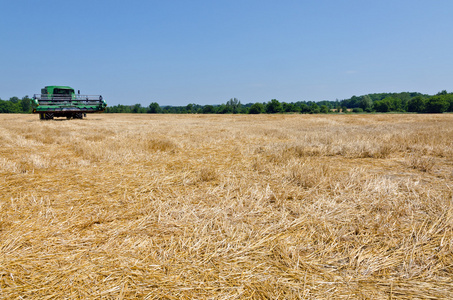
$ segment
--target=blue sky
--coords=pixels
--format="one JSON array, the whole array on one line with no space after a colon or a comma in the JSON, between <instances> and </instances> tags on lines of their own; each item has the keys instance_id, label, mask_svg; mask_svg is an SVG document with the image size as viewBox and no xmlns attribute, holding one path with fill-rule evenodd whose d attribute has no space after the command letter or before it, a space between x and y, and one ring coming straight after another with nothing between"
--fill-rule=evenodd
<instances>
[{"instance_id":1,"label":"blue sky","mask_svg":"<svg viewBox=\"0 0 453 300\"><path fill-rule=\"evenodd\" d=\"M434 94L442 90L453 91L453 0L395 0L391 1L339 0L296 1L292 0L271 1L267 0L210 0L112 1L0 0L0 99L36 94L44 85L69 85L85 94L102 94L110 105L139 103L145 106L157 101L160 105L221 104L236 96L242 103L266 102L274 98L286 102L332 100L370 93L414 91L430 94Z\"/></svg>"}]
</instances>

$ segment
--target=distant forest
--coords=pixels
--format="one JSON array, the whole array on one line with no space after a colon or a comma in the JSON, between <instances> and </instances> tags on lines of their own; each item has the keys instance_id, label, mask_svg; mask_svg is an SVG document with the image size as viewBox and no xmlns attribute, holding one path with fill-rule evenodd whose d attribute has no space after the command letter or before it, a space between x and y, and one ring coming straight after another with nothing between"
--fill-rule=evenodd
<instances>
[{"instance_id":1,"label":"distant forest","mask_svg":"<svg viewBox=\"0 0 453 300\"><path fill-rule=\"evenodd\" d=\"M434 113L453 112L453 93L449 93L445 90L434 95L430 95L413 92L389 93L378 93L359 96L353 96L348 99L329 101L321 101L317 102L311 101L284 102L274 99L267 102L260 102L243 104L236 98L232 98L223 104L217 105L207 105L189 104L185 106L161 106L155 102L150 103L148 107L143 107L141 104L108 106L105 113L152 113L175 114L256 114L295 113L311 114L328 113L372 113L403 112L426 113ZM27 95L21 99L17 97L13 97L8 100L0 100L0 113L31 113L31 100Z\"/></svg>"}]
</instances>

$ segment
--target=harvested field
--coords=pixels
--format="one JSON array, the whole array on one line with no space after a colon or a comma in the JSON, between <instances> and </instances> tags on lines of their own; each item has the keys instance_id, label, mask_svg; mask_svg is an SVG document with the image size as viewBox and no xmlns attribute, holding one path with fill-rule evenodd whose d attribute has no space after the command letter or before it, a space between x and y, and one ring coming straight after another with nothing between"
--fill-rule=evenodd
<instances>
[{"instance_id":1,"label":"harvested field","mask_svg":"<svg viewBox=\"0 0 453 300\"><path fill-rule=\"evenodd\" d=\"M111 114L90 115L84 120L39 121L36 115L4 115L0 116L0 299L92 298L111 299L207 299L452 299L453 292L453 114L427 115L136 115Z\"/></svg>"}]
</instances>

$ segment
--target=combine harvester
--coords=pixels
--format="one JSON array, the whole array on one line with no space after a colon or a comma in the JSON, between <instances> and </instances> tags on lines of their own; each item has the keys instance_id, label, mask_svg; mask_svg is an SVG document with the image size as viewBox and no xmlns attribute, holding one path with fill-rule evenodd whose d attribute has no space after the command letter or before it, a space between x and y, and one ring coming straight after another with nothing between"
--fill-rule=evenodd
<instances>
[{"instance_id":1,"label":"combine harvester","mask_svg":"<svg viewBox=\"0 0 453 300\"><path fill-rule=\"evenodd\" d=\"M80 95L80 89L76 95L74 89L67 86L47 86L41 90L41 94L35 94L32 101L32 105L33 113L38 113L41 120L49 120L55 117L65 117L68 119L74 118L75 119L82 119L88 113L99 113L104 111L107 105L101 95Z\"/></svg>"}]
</instances>

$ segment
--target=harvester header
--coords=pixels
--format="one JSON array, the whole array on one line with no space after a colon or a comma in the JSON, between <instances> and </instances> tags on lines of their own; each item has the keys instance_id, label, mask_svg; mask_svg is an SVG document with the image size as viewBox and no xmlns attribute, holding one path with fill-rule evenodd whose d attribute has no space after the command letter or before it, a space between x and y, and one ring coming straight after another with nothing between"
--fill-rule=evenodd
<instances>
[{"instance_id":1,"label":"harvester header","mask_svg":"<svg viewBox=\"0 0 453 300\"><path fill-rule=\"evenodd\" d=\"M75 119L82 119L88 113L100 113L104 111L107 105L102 96L100 95L80 95L80 91L76 94L73 88L66 86L47 86L41 89L41 94L35 94L32 101L32 105L33 113L39 113L40 119L45 120L53 119L55 117L65 117L68 119L74 118Z\"/></svg>"}]
</instances>

